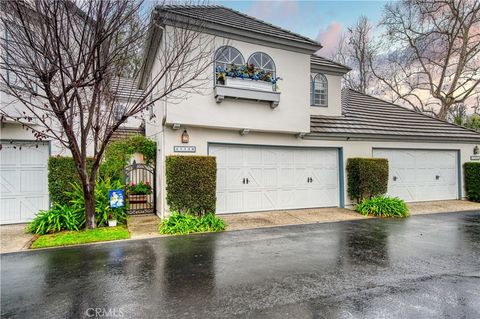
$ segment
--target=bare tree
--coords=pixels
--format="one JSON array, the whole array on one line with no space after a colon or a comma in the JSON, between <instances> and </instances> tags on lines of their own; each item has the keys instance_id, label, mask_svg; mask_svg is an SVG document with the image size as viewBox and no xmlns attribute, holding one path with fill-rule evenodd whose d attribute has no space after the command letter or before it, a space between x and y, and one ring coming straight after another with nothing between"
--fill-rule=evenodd
<instances>
[{"instance_id":1,"label":"bare tree","mask_svg":"<svg viewBox=\"0 0 480 319\"><path fill-rule=\"evenodd\" d=\"M147 17L139 17L143 2L132 0L73 1L47 0L15 1L2 1L2 15L1 20L6 36L2 39L1 76L1 88L13 101L22 105L22 110L7 104L0 110L2 120L8 119L20 123L38 139L54 139L70 151L78 171L85 198L86 228L96 228L94 192L98 170L106 147L113 133L130 117L140 114L160 100L179 97L192 92L202 91L208 77L214 40L201 32L201 25L197 22L183 19L179 28L175 24L175 16L168 17L161 5L156 7L149 22ZM118 116L118 92L114 89L118 76L132 72L129 60L148 34L154 27L163 30L162 42L155 63L156 73L150 76L143 95L138 99L132 99L123 113ZM91 169L87 165L88 155L93 156Z\"/></svg>"},{"instance_id":2,"label":"bare tree","mask_svg":"<svg viewBox=\"0 0 480 319\"><path fill-rule=\"evenodd\" d=\"M367 17L361 16L353 26L348 28L346 33L340 38L338 46L333 58L338 62L348 66L353 69L343 77L347 87L354 89L363 93L370 93L373 89L376 79L371 69L371 63L375 60L378 53L378 45L374 42L373 35L373 28Z\"/></svg>"},{"instance_id":3,"label":"bare tree","mask_svg":"<svg viewBox=\"0 0 480 319\"><path fill-rule=\"evenodd\" d=\"M403 0L397 3L388 4L385 8L385 14L381 25L386 29L385 56L371 69L391 93L393 101L401 101L418 111L429 113L441 119L446 119L451 108L460 103L467 103L469 99L479 94L480 72L480 0Z\"/></svg>"}]
</instances>

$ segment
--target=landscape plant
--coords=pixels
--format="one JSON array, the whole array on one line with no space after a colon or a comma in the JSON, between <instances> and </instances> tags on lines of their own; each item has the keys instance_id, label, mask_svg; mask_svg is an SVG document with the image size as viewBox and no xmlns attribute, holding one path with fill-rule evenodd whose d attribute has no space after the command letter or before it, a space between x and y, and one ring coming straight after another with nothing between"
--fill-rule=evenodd
<instances>
[{"instance_id":1,"label":"landscape plant","mask_svg":"<svg viewBox=\"0 0 480 319\"><path fill-rule=\"evenodd\" d=\"M380 158L349 158L347 161L347 165L346 169L347 173L348 189L348 194L351 199L359 202L366 198L371 198L375 196L383 195L387 192L389 172L388 160Z\"/></svg>"},{"instance_id":2,"label":"landscape plant","mask_svg":"<svg viewBox=\"0 0 480 319\"><path fill-rule=\"evenodd\" d=\"M49 210L41 211L36 216L26 227L27 232L38 234L43 234L59 232L65 230L79 231L85 224L85 204L81 187L78 183L72 183L71 187L72 191L65 192L65 197L68 198L68 205L54 204ZM109 214L121 224L125 224L128 216L125 207L121 208L110 208L109 201L109 190L114 189L119 189L123 188L123 184L118 181L112 181L108 178L97 181L95 192L96 209L95 214L96 222L98 226L108 226Z\"/></svg>"},{"instance_id":3,"label":"landscape plant","mask_svg":"<svg viewBox=\"0 0 480 319\"><path fill-rule=\"evenodd\" d=\"M127 190L128 194L133 195L147 195L151 194L153 190L152 187L148 181L141 181L138 183L131 183L127 186Z\"/></svg>"},{"instance_id":4,"label":"landscape plant","mask_svg":"<svg viewBox=\"0 0 480 319\"><path fill-rule=\"evenodd\" d=\"M177 212L173 212L170 216L162 221L159 226L159 232L162 234L171 234L176 235L203 232L219 232L225 230L225 224L223 220L217 217L213 213L209 213L202 216L196 216L188 213L182 214Z\"/></svg>"},{"instance_id":5,"label":"landscape plant","mask_svg":"<svg viewBox=\"0 0 480 319\"><path fill-rule=\"evenodd\" d=\"M109 191L115 189L123 189L124 185L118 180L112 180L108 178L104 179L99 179L96 184L95 191L95 217L97 226L108 226L109 215L112 215L119 224L125 224L127 220L128 216L126 207L114 208L110 208ZM73 191L68 193L70 200L70 206L74 211L83 213L85 210L85 202L83 198L83 193L80 184L73 184Z\"/></svg>"},{"instance_id":6,"label":"landscape plant","mask_svg":"<svg viewBox=\"0 0 480 319\"><path fill-rule=\"evenodd\" d=\"M202 215L211 212L215 212L216 200L216 161L215 157L207 156L167 156L166 161L166 179L167 203L171 210L183 213L190 213L198 215Z\"/></svg>"},{"instance_id":7,"label":"landscape plant","mask_svg":"<svg viewBox=\"0 0 480 319\"><path fill-rule=\"evenodd\" d=\"M365 216L371 215L381 217L407 217L409 214L408 208L406 204L402 199L396 197L378 196L371 198L366 198L356 205L356 211Z\"/></svg>"},{"instance_id":8,"label":"landscape plant","mask_svg":"<svg viewBox=\"0 0 480 319\"><path fill-rule=\"evenodd\" d=\"M156 142L142 135L134 135L124 139L112 142L107 147L104 158L100 167L100 176L103 178L110 178L113 180L117 179L123 181L125 180L124 170L133 153L139 153L143 155L145 164L154 166L156 158Z\"/></svg>"},{"instance_id":9,"label":"landscape plant","mask_svg":"<svg viewBox=\"0 0 480 319\"><path fill-rule=\"evenodd\" d=\"M48 188L50 200L54 204L68 205L70 200L70 199L67 193L73 190L72 184L76 183L80 183L80 177L79 177L74 159L71 157L51 156L48 161ZM92 158L87 158L87 166L91 167L93 160Z\"/></svg>"},{"instance_id":10,"label":"landscape plant","mask_svg":"<svg viewBox=\"0 0 480 319\"><path fill-rule=\"evenodd\" d=\"M67 205L55 204L48 210L40 211L36 216L33 221L28 224L26 228L27 232L41 235L49 233L53 233L65 230L78 231L84 224L84 213L80 211L74 210Z\"/></svg>"},{"instance_id":11,"label":"landscape plant","mask_svg":"<svg viewBox=\"0 0 480 319\"><path fill-rule=\"evenodd\" d=\"M480 202L480 162L465 162L464 165L464 173L465 183L466 195L469 200L477 202Z\"/></svg>"},{"instance_id":12,"label":"landscape plant","mask_svg":"<svg viewBox=\"0 0 480 319\"><path fill-rule=\"evenodd\" d=\"M225 68L217 67L216 70L217 81L224 84L226 76L227 77L246 79L249 79L257 81L263 81L272 83L274 85L282 78L278 77L273 77L272 73L256 67L254 64L249 64L241 65L231 64Z\"/></svg>"}]
</instances>

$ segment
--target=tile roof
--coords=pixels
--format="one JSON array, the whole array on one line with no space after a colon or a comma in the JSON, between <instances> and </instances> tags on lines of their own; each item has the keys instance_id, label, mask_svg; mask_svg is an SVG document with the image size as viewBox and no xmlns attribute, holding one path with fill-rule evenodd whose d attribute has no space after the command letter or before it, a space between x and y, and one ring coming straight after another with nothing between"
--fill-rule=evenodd
<instances>
[{"instance_id":1,"label":"tile roof","mask_svg":"<svg viewBox=\"0 0 480 319\"><path fill-rule=\"evenodd\" d=\"M347 137L393 138L434 140L443 141L468 141L480 143L480 133L449 123L379 99L350 89L344 89L342 96L342 106L343 116L338 117L316 116L311 116L311 133L308 135L317 136L330 136L335 135Z\"/></svg>"},{"instance_id":2,"label":"tile roof","mask_svg":"<svg viewBox=\"0 0 480 319\"><path fill-rule=\"evenodd\" d=\"M157 6L157 10L174 14L189 18L223 26L226 27L231 27L242 30L268 36L310 45L322 47L319 43L309 38L292 32L255 18L230 8L217 5L163 5Z\"/></svg>"},{"instance_id":3,"label":"tile roof","mask_svg":"<svg viewBox=\"0 0 480 319\"><path fill-rule=\"evenodd\" d=\"M317 55L316 54L312 54L310 60L311 61L311 65L320 67L321 68L335 69L342 73L346 73L352 69L349 67L336 62Z\"/></svg>"}]
</instances>

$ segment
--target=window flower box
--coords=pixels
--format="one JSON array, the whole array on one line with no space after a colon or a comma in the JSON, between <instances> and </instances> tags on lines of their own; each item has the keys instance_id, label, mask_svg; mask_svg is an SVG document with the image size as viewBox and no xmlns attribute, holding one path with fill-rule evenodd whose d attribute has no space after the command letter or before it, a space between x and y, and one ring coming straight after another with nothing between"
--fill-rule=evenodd
<instances>
[{"instance_id":1,"label":"window flower box","mask_svg":"<svg viewBox=\"0 0 480 319\"><path fill-rule=\"evenodd\" d=\"M147 201L147 196L149 195L134 195L130 194L128 197L129 201L129 203L146 203Z\"/></svg>"},{"instance_id":2,"label":"window flower box","mask_svg":"<svg viewBox=\"0 0 480 319\"><path fill-rule=\"evenodd\" d=\"M239 65L232 64L226 67L216 67L216 85L214 89L215 97L217 103L221 103L226 97L237 99L245 99L270 103L271 108L275 108L279 105L280 97L280 92L277 92L277 82L282 79L275 76L274 72L260 69L251 64Z\"/></svg>"},{"instance_id":3,"label":"window flower box","mask_svg":"<svg viewBox=\"0 0 480 319\"><path fill-rule=\"evenodd\" d=\"M217 103L221 103L226 97L236 99L241 99L252 100L262 102L268 102L273 110L275 108L279 105L280 99L280 92L273 91L269 91L247 88L236 87L224 85L219 85L217 84L214 89L214 95Z\"/></svg>"},{"instance_id":4,"label":"window flower box","mask_svg":"<svg viewBox=\"0 0 480 319\"><path fill-rule=\"evenodd\" d=\"M225 86L240 88L258 90L271 92L275 90L272 83L270 82L245 78L236 78L226 77L225 80Z\"/></svg>"},{"instance_id":5,"label":"window flower box","mask_svg":"<svg viewBox=\"0 0 480 319\"><path fill-rule=\"evenodd\" d=\"M127 188L128 198L130 203L146 203L149 195L153 193L153 189L149 182L140 181L138 184L132 183L128 185L127 184Z\"/></svg>"}]
</instances>

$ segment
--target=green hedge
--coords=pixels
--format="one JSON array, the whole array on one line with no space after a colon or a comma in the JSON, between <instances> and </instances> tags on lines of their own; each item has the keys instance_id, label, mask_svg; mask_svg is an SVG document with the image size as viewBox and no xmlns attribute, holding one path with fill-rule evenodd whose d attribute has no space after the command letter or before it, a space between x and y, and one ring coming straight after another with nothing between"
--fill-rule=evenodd
<instances>
[{"instance_id":1,"label":"green hedge","mask_svg":"<svg viewBox=\"0 0 480 319\"><path fill-rule=\"evenodd\" d=\"M69 157L50 157L48 165L48 185L49 193L52 204L68 205L70 199L66 193L73 191L72 183L80 183L80 179L73 158ZM93 162L93 158L87 158L87 165L90 169Z\"/></svg>"},{"instance_id":2,"label":"green hedge","mask_svg":"<svg viewBox=\"0 0 480 319\"><path fill-rule=\"evenodd\" d=\"M480 162L465 162L464 165L464 173L466 193L467 198L472 201L480 202Z\"/></svg>"},{"instance_id":3,"label":"green hedge","mask_svg":"<svg viewBox=\"0 0 480 319\"><path fill-rule=\"evenodd\" d=\"M166 161L166 177L167 203L171 211L177 211L183 213L188 212L197 215L202 215L208 213L214 213L216 204L216 160L214 157L202 156L167 156Z\"/></svg>"},{"instance_id":4,"label":"green hedge","mask_svg":"<svg viewBox=\"0 0 480 319\"><path fill-rule=\"evenodd\" d=\"M380 158L349 158L347 162L348 186L348 194L351 199L359 202L366 198L371 198L375 196L382 195L387 192L389 171L388 160Z\"/></svg>"}]
</instances>

